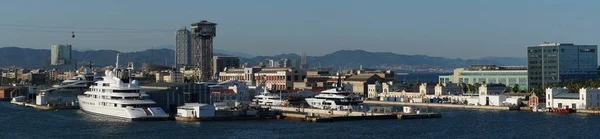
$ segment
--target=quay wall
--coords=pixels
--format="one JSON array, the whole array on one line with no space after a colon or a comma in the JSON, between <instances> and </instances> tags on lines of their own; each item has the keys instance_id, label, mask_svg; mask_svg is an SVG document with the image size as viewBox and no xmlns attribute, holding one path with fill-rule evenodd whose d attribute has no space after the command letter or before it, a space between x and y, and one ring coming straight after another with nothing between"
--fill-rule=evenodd
<instances>
[{"instance_id":1,"label":"quay wall","mask_svg":"<svg viewBox=\"0 0 600 139\"><path fill-rule=\"evenodd\" d=\"M575 113L581 113L596 114L600 114L600 111L596 110L586 110L580 109L582 110L579 109L575 111L577 112Z\"/></svg>"},{"instance_id":2,"label":"quay wall","mask_svg":"<svg viewBox=\"0 0 600 139\"><path fill-rule=\"evenodd\" d=\"M436 107L455 108L474 109L479 109L498 110L511 110L511 108L510 107L496 106L485 106L467 105L449 104L429 103L417 103L397 102L377 101L366 101L362 102L365 104L378 105L392 105L411 106L419 106Z\"/></svg>"},{"instance_id":3,"label":"quay wall","mask_svg":"<svg viewBox=\"0 0 600 139\"><path fill-rule=\"evenodd\" d=\"M269 106L267 107L275 110L279 110L285 112L299 112L309 114L314 113L316 117L317 116L328 116L326 115L333 116L354 116L373 115L388 115L390 114L380 113L376 113L368 112L368 113L357 111L348 112L350 111L330 110L319 109L309 108L301 108L289 107L273 106Z\"/></svg>"}]
</instances>

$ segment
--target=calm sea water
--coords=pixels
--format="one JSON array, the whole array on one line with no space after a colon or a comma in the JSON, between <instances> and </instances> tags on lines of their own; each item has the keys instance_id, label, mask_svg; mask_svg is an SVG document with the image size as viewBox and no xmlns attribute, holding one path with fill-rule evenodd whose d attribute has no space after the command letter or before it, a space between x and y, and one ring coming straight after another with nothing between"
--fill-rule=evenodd
<instances>
[{"instance_id":1,"label":"calm sea water","mask_svg":"<svg viewBox=\"0 0 600 139\"><path fill-rule=\"evenodd\" d=\"M0 138L145 138L260 138L399 138L578 138L600 138L600 115L574 114L569 115L512 111L474 110L450 109L428 109L443 113L443 118L435 119L401 120L377 120L322 123L313 123L282 120L242 121L222 122L185 123L170 121L157 121L135 122L116 120L87 114L77 110L41 111L20 106L15 106L6 102L0 102Z\"/></svg>"}]
</instances>

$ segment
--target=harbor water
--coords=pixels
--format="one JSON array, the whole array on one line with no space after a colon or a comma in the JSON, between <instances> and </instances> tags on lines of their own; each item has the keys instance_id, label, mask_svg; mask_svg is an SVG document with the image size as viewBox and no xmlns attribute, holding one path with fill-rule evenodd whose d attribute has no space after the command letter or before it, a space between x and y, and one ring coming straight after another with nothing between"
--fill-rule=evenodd
<instances>
[{"instance_id":1,"label":"harbor water","mask_svg":"<svg viewBox=\"0 0 600 139\"><path fill-rule=\"evenodd\" d=\"M444 113L442 118L407 120L372 120L317 123L282 120L264 120L190 123L170 121L154 121L134 122L121 120L95 115L90 115L79 110L42 111L27 107L13 105L7 102L0 102L0 138L136 138L238 138L351 138L599 138L600 134L597 130L600 125L600 115L588 114L558 114L515 111L483 110L470 110L446 108L422 108L420 109Z\"/></svg>"}]
</instances>

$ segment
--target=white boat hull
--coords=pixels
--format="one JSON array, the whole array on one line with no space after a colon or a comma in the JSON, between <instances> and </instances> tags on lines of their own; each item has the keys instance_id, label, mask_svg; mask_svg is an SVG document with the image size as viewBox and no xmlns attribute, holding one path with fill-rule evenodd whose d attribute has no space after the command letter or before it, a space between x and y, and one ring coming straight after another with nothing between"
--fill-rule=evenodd
<instances>
[{"instance_id":1,"label":"white boat hull","mask_svg":"<svg viewBox=\"0 0 600 139\"><path fill-rule=\"evenodd\" d=\"M168 118L168 115L160 107L140 108L126 108L110 106L104 106L98 105L98 103L95 99L91 99L82 97L79 97L79 103L80 107L83 111L92 113L122 118L135 120L136 119L143 119ZM89 105L94 103L97 105Z\"/></svg>"},{"instance_id":2,"label":"white boat hull","mask_svg":"<svg viewBox=\"0 0 600 139\"><path fill-rule=\"evenodd\" d=\"M335 101L331 100L316 98L305 98L306 101L311 107L321 109L328 109L341 110L352 109L356 109L358 108L357 106L359 105L337 105Z\"/></svg>"}]
</instances>

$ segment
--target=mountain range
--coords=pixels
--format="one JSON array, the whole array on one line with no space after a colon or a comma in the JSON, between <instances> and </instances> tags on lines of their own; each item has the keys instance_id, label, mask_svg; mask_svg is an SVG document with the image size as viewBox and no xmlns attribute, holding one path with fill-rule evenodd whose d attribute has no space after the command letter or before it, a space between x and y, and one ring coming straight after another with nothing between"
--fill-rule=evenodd
<instances>
[{"instance_id":1,"label":"mountain range","mask_svg":"<svg viewBox=\"0 0 600 139\"><path fill-rule=\"evenodd\" d=\"M438 68L443 68L450 69L460 67L466 67L470 65L477 64L512 65L526 65L526 58L504 57L488 57L476 59L455 59L440 57L434 57L422 55L405 55L388 52L370 52L362 50L340 50L333 53L320 56L307 56L307 62L310 67L350 68L357 68L361 66L366 68L387 69L395 69L394 67ZM28 68L42 68L46 67L50 57L50 49L37 49L13 47L2 47L0 50L0 66L14 66ZM173 49L162 48L133 52L127 52L121 53L121 62L129 61L134 62L137 67L143 63L150 63L164 65L173 65L174 53ZM77 60L79 65L86 65L91 61L97 66L114 65L118 51L112 50L90 50L84 51L72 50L72 58ZM276 60L284 58L300 62L301 56L297 54L283 54L272 56L256 56L249 58L244 58L249 55L241 56L244 53L238 53L225 51L226 54L215 52L214 56L236 56L240 57L240 61L249 65L256 65L269 59L274 59Z\"/></svg>"}]
</instances>

